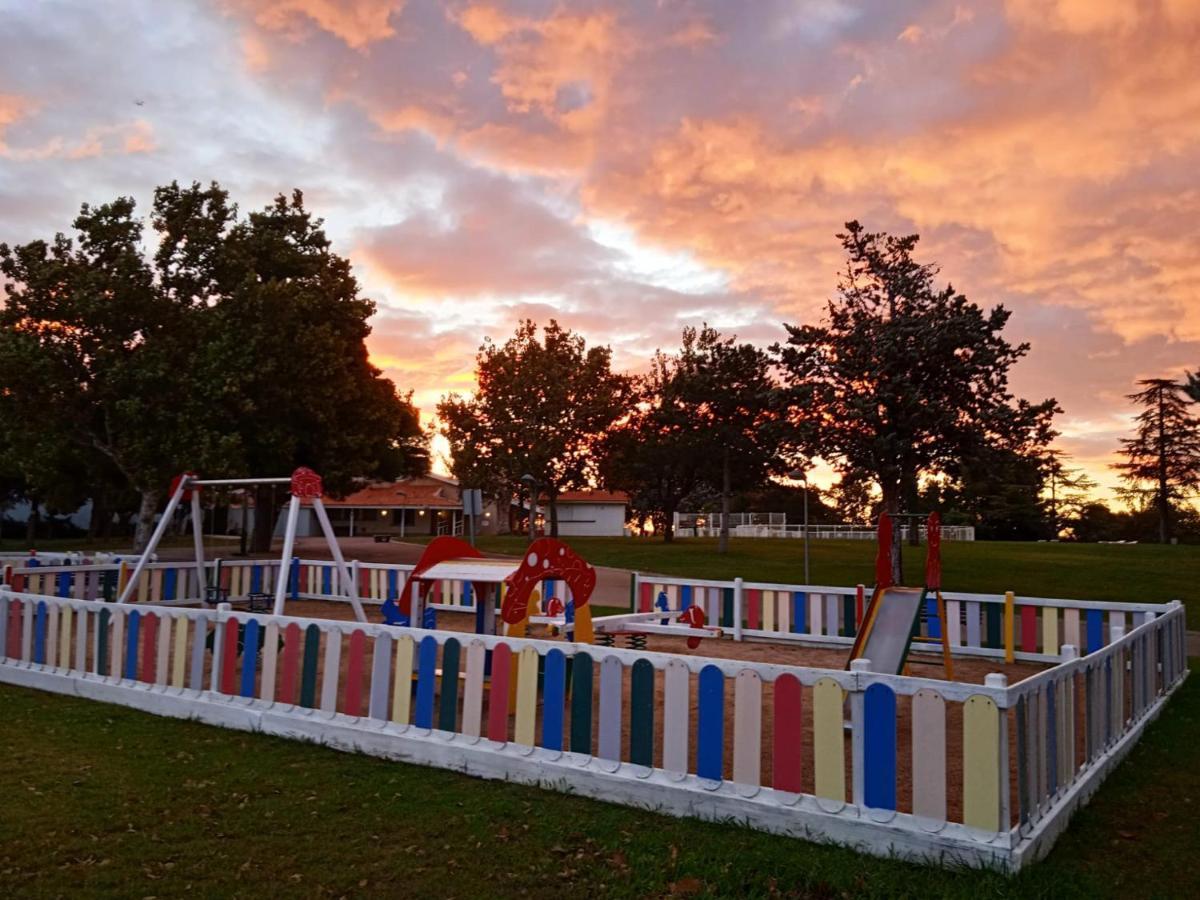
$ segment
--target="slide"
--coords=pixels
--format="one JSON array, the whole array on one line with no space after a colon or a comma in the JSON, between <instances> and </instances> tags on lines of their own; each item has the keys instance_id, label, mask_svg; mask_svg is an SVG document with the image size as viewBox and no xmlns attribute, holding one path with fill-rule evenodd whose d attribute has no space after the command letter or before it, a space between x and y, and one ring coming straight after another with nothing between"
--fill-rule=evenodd
<instances>
[{"instance_id":1,"label":"slide","mask_svg":"<svg viewBox=\"0 0 1200 900\"><path fill-rule=\"evenodd\" d=\"M864 658L870 661L870 671L885 674L899 674L903 668L909 649L913 632L926 591L922 588L891 587L876 591L864 616L864 621L850 659Z\"/></svg>"},{"instance_id":2,"label":"slide","mask_svg":"<svg viewBox=\"0 0 1200 900\"><path fill-rule=\"evenodd\" d=\"M936 600L936 614L939 625L938 636L942 645L943 665L947 678L954 677L947 634L945 606L941 596L940 515L935 511L927 516L927 531L928 549L926 557L925 586L921 588L895 586L893 580L893 527L891 517L886 513L881 515L877 531L876 586L860 627L849 660L866 659L870 662L870 671L882 674L901 674L919 622L922 604L931 594Z\"/></svg>"}]
</instances>

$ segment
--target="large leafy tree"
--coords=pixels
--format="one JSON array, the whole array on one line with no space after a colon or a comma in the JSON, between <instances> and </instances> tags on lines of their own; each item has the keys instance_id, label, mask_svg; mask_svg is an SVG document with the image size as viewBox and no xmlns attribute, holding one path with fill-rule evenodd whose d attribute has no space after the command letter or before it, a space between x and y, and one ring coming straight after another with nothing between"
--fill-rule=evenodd
<instances>
[{"instance_id":1,"label":"large leafy tree","mask_svg":"<svg viewBox=\"0 0 1200 900\"><path fill-rule=\"evenodd\" d=\"M533 321L520 322L515 334L502 345L486 339L476 357L477 390L471 398L450 394L438 404L438 416L451 450L453 472L464 486L479 487L513 496L522 493L522 476L531 475L549 500L551 534L557 535L557 498L563 491L586 487L595 476L593 451L596 441L628 407L631 388L629 377L612 371L609 347L588 347L583 337L551 320L541 331Z\"/></svg>"},{"instance_id":2,"label":"large leafy tree","mask_svg":"<svg viewBox=\"0 0 1200 900\"><path fill-rule=\"evenodd\" d=\"M711 468L713 437L699 417L698 399L704 396L703 346L712 340L690 327L683 330L681 350L676 354L656 353L649 372L635 379L633 404L629 414L607 432L599 448L601 478L610 487L628 491L634 511L650 518L667 543L674 539L674 516L682 501L704 483L704 476Z\"/></svg>"},{"instance_id":3,"label":"large leafy tree","mask_svg":"<svg viewBox=\"0 0 1200 900\"><path fill-rule=\"evenodd\" d=\"M353 478L424 467L427 459L415 409L368 361L364 343L373 304L360 297L346 260L332 253L320 223L305 210L298 192L241 221L221 187L173 184L157 190L151 220L160 240L152 264L144 257L142 227L130 198L83 210L73 224L78 236L0 248L0 270L7 281L8 302L0 314L0 403L7 446L26 447L23 471L68 450L102 458L87 463L140 492L138 543L143 544L170 477L185 467L227 476L286 473L301 463L321 470L334 491L348 488ZM270 539L270 496L260 498L258 550ZM21 439L36 424L42 448Z\"/></svg>"},{"instance_id":4,"label":"large leafy tree","mask_svg":"<svg viewBox=\"0 0 1200 900\"><path fill-rule=\"evenodd\" d=\"M789 326L787 343L774 348L791 395L796 440L812 454L826 458L846 476L870 479L880 492L884 508L891 513L916 507L921 476L956 471L991 447L1025 448L1054 436L1048 424L1059 408L1052 398L1035 404L1013 396L1008 387L1009 370L1029 349L1027 344L1012 345L1002 335L1011 313L1000 305L987 312L950 286L936 285L937 267L914 259L918 235L898 236L866 231L858 222L849 222L840 237L848 262L821 324Z\"/></svg>"},{"instance_id":5,"label":"large leafy tree","mask_svg":"<svg viewBox=\"0 0 1200 900\"><path fill-rule=\"evenodd\" d=\"M1137 417L1134 437L1122 440L1120 454L1126 458L1115 465L1124 483L1122 494L1126 499L1153 507L1157 514L1158 539L1165 544L1172 536L1175 506L1200 491L1200 421L1189 413L1189 402L1184 385L1170 379L1146 379L1138 382L1140 390L1127 397L1143 409Z\"/></svg>"},{"instance_id":6,"label":"large leafy tree","mask_svg":"<svg viewBox=\"0 0 1200 900\"><path fill-rule=\"evenodd\" d=\"M53 460L66 460L76 454L98 454L142 497L138 543L144 542L163 488L179 458L208 464L224 458L231 441L205 423L191 386L201 367L192 363L206 351L196 311L178 303L161 291L142 253L142 227L131 199L123 198L94 208L85 205L74 222L75 239L59 234L52 242L38 241L15 247L0 244L0 271L7 281L7 301L0 315L0 394L7 445L20 453L20 468L46 491L55 482Z\"/></svg>"},{"instance_id":7,"label":"large leafy tree","mask_svg":"<svg viewBox=\"0 0 1200 900\"><path fill-rule=\"evenodd\" d=\"M288 473L300 463L318 470L331 493L347 492L361 477L388 478L425 471L428 465L427 443L410 397L397 395L395 385L370 362L365 343L376 304L361 295L348 260L334 253L320 221L306 210L301 192L279 196L265 208L240 219L219 185L181 187L175 183L156 191L155 222L163 236L156 257L165 289L176 297L210 308L211 357L221 374L211 399L219 417L229 423L237 437L240 470L257 474ZM253 550L268 548L278 496L267 485L257 490Z\"/></svg>"}]
</instances>

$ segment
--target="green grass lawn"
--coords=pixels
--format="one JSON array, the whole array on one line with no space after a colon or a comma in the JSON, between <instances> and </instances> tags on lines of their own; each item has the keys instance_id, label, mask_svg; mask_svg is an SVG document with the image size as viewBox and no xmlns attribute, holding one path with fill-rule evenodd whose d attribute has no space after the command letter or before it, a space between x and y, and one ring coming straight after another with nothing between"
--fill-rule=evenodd
<instances>
[{"instance_id":1,"label":"green grass lawn","mask_svg":"<svg viewBox=\"0 0 1200 900\"><path fill-rule=\"evenodd\" d=\"M1029 596L1157 602L1179 599L1187 603L1191 622L1200 624L1200 546L1062 544L1018 542L943 542L944 589L998 594L1010 589ZM566 541L591 563L669 575L724 579L740 576L748 580L803 583L803 543L793 539L733 539L728 555L718 555L716 539L682 539L667 545L657 540L633 538L570 538ZM872 582L875 546L873 541L826 540L811 542L810 561L813 583L840 586ZM918 585L923 574L925 548L904 547L905 581ZM517 554L525 545L524 538L512 535L480 538L481 549Z\"/></svg>"},{"instance_id":2,"label":"green grass lawn","mask_svg":"<svg viewBox=\"0 0 1200 900\"><path fill-rule=\"evenodd\" d=\"M991 872L954 872L865 856L730 826L675 819L552 792L355 755L273 737L229 731L82 700L0 685L0 879L5 897L107 895L140 897L261 895L461 897L719 896L850 897L1200 897L1199 767L1193 761L1200 738L1200 680L1191 678L1126 762L1075 820L1048 860L1011 879Z\"/></svg>"}]
</instances>

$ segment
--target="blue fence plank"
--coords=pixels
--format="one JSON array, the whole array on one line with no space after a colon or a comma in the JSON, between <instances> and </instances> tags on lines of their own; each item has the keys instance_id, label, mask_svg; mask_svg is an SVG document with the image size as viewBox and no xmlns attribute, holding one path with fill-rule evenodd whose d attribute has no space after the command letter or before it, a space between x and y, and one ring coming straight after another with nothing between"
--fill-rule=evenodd
<instances>
[{"instance_id":1,"label":"blue fence plank","mask_svg":"<svg viewBox=\"0 0 1200 900\"><path fill-rule=\"evenodd\" d=\"M896 696L890 688L882 684L873 684L865 690L864 709L864 798L866 806L878 809L896 810Z\"/></svg>"},{"instance_id":2,"label":"blue fence plank","mask_svg":"<svg viewBox=\"0 0 1200 900\"><path fill-rule=\"evenodd\" d=\"M241 675L239 692L242 697L253 697L255 692L256 671L260 641L260 626L258 620L253 619L245 624L243 631L243 643Z\"/></svg>"},{"instance_id":3,"label":"blue fence plank","mask_svg":"<svg viewBox=\"0 0 1200 900\"><path fill-rule=\"evenodd\" d=\"M542 746L547 749L557 751L563 750L566 665L565 656L561 650L553 649L545 657L543 696L543 721Z\"/></svg>"},{"instance_id":4,"label":"blue fence plank","mask_svg":"<svg viewBox=\"0 0 1200 900\"><path fill-rule=\"evenodd\" d=\"M707 665L700 671L698 688L697 745L697 775L702 778L719 781L723 779L723 738L724 675L720 668L714 665Z\"/></svg>"},{"instance_id":5,"label":"blue fence plank","mask_svg":"<svg viewBox=\"0 0 1200 900\"><path fill-rule=\"evenodd\" d=\"M46 601L38 601L35 613L34 636L34 646L33 663L44 664L46 660L46 640L48 611Z\"/></svg>"},{"instance_id":6,"label":"blue fence plank","mask_svg":"<svg viewBox=\"0 0 1200 900\"><path fill-rule=\"evenodd\" d=\"M1103 610L1089 609L1086 614L1086 627L1087 653L1094 652L1103 646Z\"/></svg>"},{"instance_id":7,"label":"blue fence plank","mask_svg":"<svg viewBox=\"0 0 1200 900\"><path fill-rule=\"evenodd\" d=\"M126 644L124 664L124 678L131 680L137 680L137 663L141 612L135 610L128 615L126 626Z\"/></svg>"},{"instance_id":8,"label":"blue fence plank","mask_svg":"<svg viewBox=\"0 0 1200 900\"><path fill-rule=\"evenodd\" d=\"M685 610L689 608L693 605L693 588L689 585L685 585L681 587L681 601L680 606L681 610Z\"/></svg>"},{"instance_id":9,"label":"blue fence plank","mask_svg":"<svg viewBox=\"0 0 1200 900\"><path fill-rule=\"evenodd\" d=\"M936 596L926 599L926 634L929 639L939 639L942 637L941 628L941 623L938 612Z\"/></svg>"},{"instance_id":10,"label":"blue fence plank","mask_svg":"<svg viewBox=\"0 0 1200 900\"><path fill-rule=\"evenodd\" d=\"M163 584L163 599L168 600L172 600L176 599L176 595L178 575L178 570L174 568L165 569Z\"/></svg>"},{"instance_id":11,"label":"blue fence plank","mask_svg":"<svg viewBox=\"0 0 1200 900\"><path fill-rule=\"evenodd\" d=\"M261 565L254 565L251 569L251 592L257 593L262 591L263 575L263 570Z\"/></svg>"},{"instance_id":12,"label":"blue fence plank","mask_svg":"<svg viewBox=\"0 0 1200 900\"><path fill-rule=\"evenodd\" d=\"M418 670L418 678L414 724L419 728L432 729L432 724L436 673L437 642L434 637L429 636L422 639L419 645Z\"/></svg>"},{"instance_id":13,"label":"blue fence plank","mask_svg":"<svg viewBox=\"0 0 1200 900\"><path fill-rule=\"evenodd\" d=\"M792 596L793 612L791 619L791 627L793 633L807 633L808 629L807 622L807 596L805 592L795 591Z\"/></svg>"}]
</instances>

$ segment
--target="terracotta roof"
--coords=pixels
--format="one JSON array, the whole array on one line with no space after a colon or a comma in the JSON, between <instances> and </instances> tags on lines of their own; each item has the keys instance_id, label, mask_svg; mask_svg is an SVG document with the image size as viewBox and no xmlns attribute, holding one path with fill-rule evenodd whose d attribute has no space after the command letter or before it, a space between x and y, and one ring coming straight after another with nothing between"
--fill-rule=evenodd
<instances>
[{"instance_id":1,"label":"terracotta roof","mask_svg":"<svg viewBox=\"0 0 1200 900\"><path fill-rule=\"evenodd\" d=\"M373 484L341 499L324 498L325 505L332 507L400 507L461 509L461 502L457 485L449 479L424 477L395 483ZM628 505L629 499L627 493L596 490L562 492L558 499L560 503ZM542 503L548 502L544 496Z\"/></svg>"},{"instance_id":2,"label":"terracotta roof","mask_svg":"<svg viewBox=\"0 0 1200 900\"><path fill-rule=\"evenodd\" d=\"M332 507L396 507L435 508L462 508L457 487L440 480L431 483L414 480L383 484L374 484L340 499L324 498L325 505Z\"/></svg>"},{"instance_id":3,"label":"terracotta roof","mask_svg":"<svg viewBox=\"0 0 1200 900\"><path fill-rule=\"evenodd\" d=\"M618 491L613 492L598 490L590 490L586 491L567 491L559 494L558 503L583 503L628 505L629 499L626 493Z\"/></svg>"}]
</instances>

